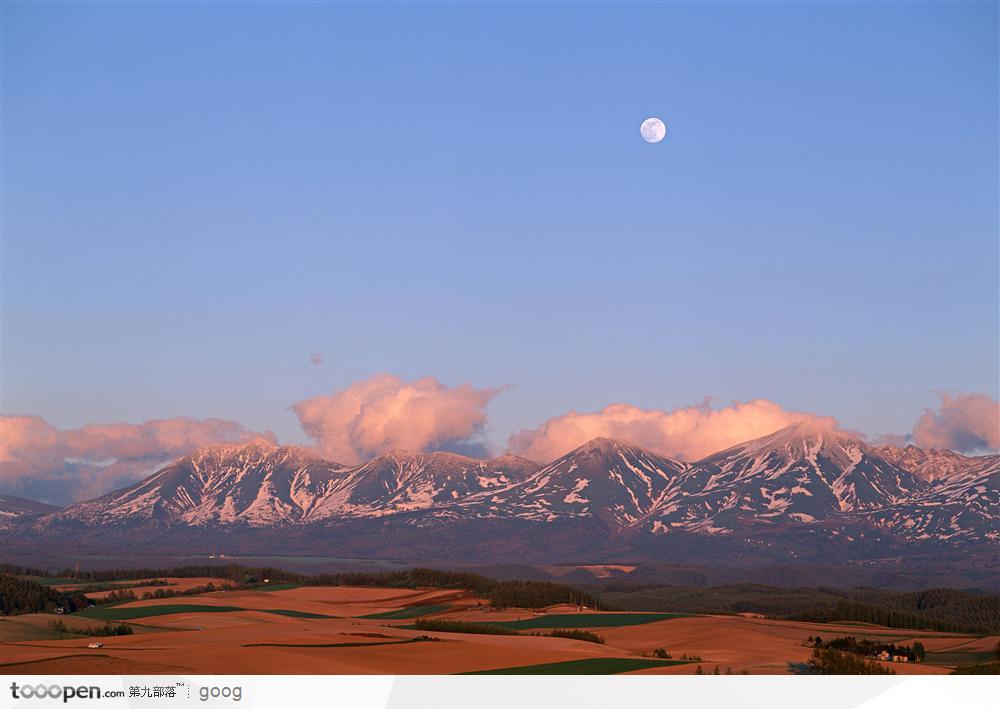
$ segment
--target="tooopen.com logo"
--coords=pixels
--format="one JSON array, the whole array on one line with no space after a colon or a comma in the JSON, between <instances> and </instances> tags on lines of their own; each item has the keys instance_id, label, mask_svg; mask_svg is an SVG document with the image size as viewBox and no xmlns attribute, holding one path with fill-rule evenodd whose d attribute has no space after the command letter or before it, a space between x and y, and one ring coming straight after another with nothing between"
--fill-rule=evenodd
<instances>
[{"instance_id":1,"label":"tooopen.com logo","mask_svg":"<svg viewBox=\"0 0 1000 709\"><path fill-rule=\"evenodd\" d=\"M63 704L73 699L88 699L117 698L126 696L124 690L103 691L97 686L69 686L37 684L33 685L27 684L21 685L12 681L10 688L13 699L39 699L62 700Z\"/></svg>"}]
</instances>

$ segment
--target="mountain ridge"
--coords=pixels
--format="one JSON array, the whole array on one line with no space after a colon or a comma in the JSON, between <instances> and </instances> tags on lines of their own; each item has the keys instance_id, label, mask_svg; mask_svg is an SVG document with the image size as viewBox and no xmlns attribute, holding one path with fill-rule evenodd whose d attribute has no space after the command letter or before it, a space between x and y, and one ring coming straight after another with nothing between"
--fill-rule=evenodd
<instances>
[{"instance_id":1,"label":"mountain ridge","mask_svg":"<svg viewBox=\"0 0 1000 709\"><path fill-rule=\"evenodd\" d=\"M804 553L811 538L818 544L863 545L874 552L898 544L976 544L996 540L995 503L1000 457L927 456L949 464L946 473L929 472L927 459L919 476L893 462L894 455L851 434L805 422L736 445L693 462L678 461L620 440L597 437L545 465L512 455L480 459L442 451L426 453L390 451L353 467L325 460L307 449L261 441L199 449L132 485L100 497L11 523L29 535L68 526L127 535L130 529L152 526L230 534L224 530L256 529L274 539L316 537L309 544L328 539L357 549L415 545L423 551L447 544L497 553L506 543L511 549L545 539L568 548L633 548L654 556L673 543L697 549L715 538L735 546L787 548L788 553ZM905 460L920 458L910 450Z\"/></svg>"}]
</instances>

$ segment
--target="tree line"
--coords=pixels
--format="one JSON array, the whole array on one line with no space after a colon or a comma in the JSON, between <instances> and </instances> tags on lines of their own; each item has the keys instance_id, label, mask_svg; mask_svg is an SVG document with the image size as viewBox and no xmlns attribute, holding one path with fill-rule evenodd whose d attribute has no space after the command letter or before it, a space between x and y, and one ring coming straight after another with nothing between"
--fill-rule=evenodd
<instances>
[{"instance_id":1,"label":"tree line","mask_svg":"<svg viewBox=\"0 0 1000 709\"><path fill-rule=\"evenodd\" d=\"M95 637L124 636L133 634L134 630L130 625L123 623L115 623L107 622L102 626L71 629L62 619L48 622L49 629L63 635L83 635Z\"/></svg>"},{"instance_id":2,"label":"tree line","mask_svg":"<svg viewBox=\"0 0 1000 709\"><path fill-rule=\"evenodd\" d=\"M92 602L81 594L60 592L27 579L20 578L9 574L0 574L0 614L7 615L46 612L55 612L57 608L61 608L66 612L81 610L89 606Z\"/></svg>"},{"instance_id":3,"label":"tree line","mask_svg":"<svg viewBox=\"0 0 1000 709\"><path fill-rule=\"evenodd\" d=\"M814 646L818 648L824 648L871 658L877 658L880 654L885 653L892 657L906 657L908 662L922 662L926 656L926 649L920 641L916 641L911 645L900 645L864 638L859 639L853 636L847 636L824 642L818 636L814 641Z\"/></svg>"},{"instance_id":4,"label":"tree line","mask_svg":"<svg viewBox=\"0 0 1000 709\"><path fill-rule=\"evenodd\" d=\"M235 564L221 565L192 565L170 568L149 568L91 571L61 571L54 575L44 571L4 564L0 569L8 575L14 574L53 578L70 577L81 583L91 583L169 577L181 578L204 577L229 581L238 588L257 587L267 578L271 585L286 584L329 586L374 586L396 588L421 588L426 587L467 590L488 599L497 608L513 607L538 608L562 603L601 609L605 607L597 597L565 584L540 581L499 581L474 573L423 568L378 572L350 572L309 575L289 572L271 567L248 567ZM158 589L143 597L164 598L183 593L164 589ZM129 600L127 588L111 591L116 601ZM197 591L192 589L182 594L187 596ZM203 587L198 592L207 592Z\"/></svg>"},{"instance_id":5,"label":"tree line","mask_svg":"<svg viewBox=\"0 0 1000 709\"><path fill-rule=\"evenodd\" d=\"M855 675L891 675L896 673L891 669L879 663L858 655L820 647L816 647L807 663L811 670L818 674Z\"/></svg>"},{"instance_id":6,"label":"tree line","mask_svg":"<svg viewBox=\"0 0 1000 709\"><path fill-rule=\"evenodd\" d=\"M817 622L853 621L873 623L890 627L984 634L1000 634L1000 595L973 593L948 589L935 589L916 592L897 592L866 588L843 589L822 587L781 588L757 584L730 584L708 588L680 586L628 586L620 583L600 592L600 597L608 604L631 610L703 613L757 613L772 618Z\"/></svg>"},{"instance_id":7,"label":"tree line","mask_svg":"<svg viewBox=\"0 0 1000 709\"><path fill-rule=\"evenodd\" d=\"M963 601L935 609L904 610L890 600L879 604L842 600L830 606L820 607L784 616L788 620L825 623L849 621L870 623L894 628L980 634L995 634L1000 628L1000 608L996 597L972 597Z\"/></svg>"}]
</instances>

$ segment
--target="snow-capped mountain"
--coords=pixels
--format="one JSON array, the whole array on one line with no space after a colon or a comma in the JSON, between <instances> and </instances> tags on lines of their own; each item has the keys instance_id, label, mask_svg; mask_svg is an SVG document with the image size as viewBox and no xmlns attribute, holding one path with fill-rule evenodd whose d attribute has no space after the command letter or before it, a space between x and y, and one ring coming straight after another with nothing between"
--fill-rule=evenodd
<instances>
[{"instance_id":1,"label":"snow-capped mountain","mask_svg":"<svg viewBox=\"0 0 1000 709\"><path fill-rule=\"evenodd\" d=\"M484 461L450 453L388 453L354 467L323 460L308 450L261 441L202 449L127 488L41 516L27 517L18 529L43 533L65 527L126 531L136 525L163 525L210 535L236 529L275 530L269 540L292 539L321 547L326 543L366 553L416 549L431 557L442 544L488 549L531 548L536 544L577 548L577 554L602 545L632 544L644 553L691 538L742 540L749 543L766 533L768 549L782 544L781 535L799 545L818 535L850 542L859 528L870 530L865 540L894 540L899 543L984 543L997 538L996 517L1000 456L969 458L939 451L927 452L872 447L850 434L809 423L800 423L688 464L619 441L597 438L544 466L510 455ZM947 462L947 475L942 464L930 471L931 460ZM924 466L919 476L905 466Z\"/></svg>"},{"instance_id":2,"label":"snow-capped mountain","mask_svg":"<svg viewBox=\"0 0 1000 709\"><path fill-rule=\"evenodd\" d=\"M474 511L484 517L514 517L548 522L559 518L592 517L620 527L627 526L656 507L666 492L688 466L678 461L658 455L624 442L603 438L596 438L543 467L520 484L483 498Z\"/></svg>"},{"instance_id":3,"label":"snow-capped mountain","mask_svg":"<svg viewBox=\"0 0 1000 709\"><path fill-rule=\"evenodd\" d=\"M933 481L950 478L986 464L991 460L996 461L999 456L978 456L972 457L959 454L949 450L923 449L911 444L904 447L888 445L877 446L873 449L885 459L927 481Z\"/></svg>"},{"instance_id":4,"label":"snow-capped mountain","mask_svg":"<svg viewBox=\"0 0 1000 709\"><path fill-rule=\"evenodd\" d=\"M521 481L539 466L522 458L507 456L485 461L447 453L412 454L394 451L354 468L323 460L301 447L279 447L261 439L250 443L207 448L181 459L140 482L97 499L72 505L51 518L97 524L147 520L198 525L239 523L260 527L313 522L329 518L376 517L423 509L462 500L474 494L507 487Z\"/></svg>"},{"instance_id":5,"label":"snow-capped mountain","mask_svg":"<svg viewBox=\"0 0 1000 709\"><path fill-rule=\"evenodd\" d=\"M842 513L878 509L908 499L924 491L926 483L883 458L857 438L812 422L801 422L761 438L737 445L694 463L648 519L656 532L665 532L674 528L715 533L730 530L747 520L812 522Z\"/></svg>"},{"instance_id":6,"label":"snow-capped mountain","mask_svg":"<svg viewBox=\"0 0 1000 709\"><path fill-rule=\"evenodd\" d=\"M446 452L416 454L400 451L393 451L344 472L343 484L337 486L337 494L317 503L317 517L379 517L398 513L444 508L461 503L482 494L507 488L522 481L539 467L536 463L516 456L507 455L487 460L481 460Z\"/></svg>"},{"instance_id":7,"label":"snow-capped mountain","mask_svg":"<svg viewBox=\"0 0 1000 709\"><path fill-rule=\"evenodd\" d=\"M1000 456L993 455L966 459L976 462L948 476L919 496L873 512L866 516L871 523L900 537L913 540L975 541L987 539L995 541L1000 540Z\"/></svg>"},{"instance_id":8,"label":"snow-capped mountain","mask_svg":"<svg viewBox=\"0 0 1000 709\"><path fill-rule=\"evenodd\" d=\"M25 498L6 494L0 494L0 528L17 519L28 519L57 511L61 508Z\"/></svg>"},{"instance_id":9,"label":"snow-capped mountain","mask_svg":"<svg viewBox=\"0 0 1000 709\"><path fill-rule=\"evenodd\" d=\"M71 505L51 517L58 520L70 520L93 524L117 524L139 521L176 522L193 525L242 521L257 525L273 525L307 520L314 504L335 488L343 466L319 458L298 447L279 447L267 441L257 440L249 443L206 448L179 460L134 485L93 500Z\"/></svg>"}]
</instances>

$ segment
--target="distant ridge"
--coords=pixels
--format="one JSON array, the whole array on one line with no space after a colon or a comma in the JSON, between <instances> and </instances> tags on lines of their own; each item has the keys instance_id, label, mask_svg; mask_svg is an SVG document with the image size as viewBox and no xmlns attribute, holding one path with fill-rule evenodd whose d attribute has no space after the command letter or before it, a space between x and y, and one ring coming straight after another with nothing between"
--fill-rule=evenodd
<instances>
[{"instance_id":1,"label":"distant ridge","mask_svg":"<svg viewBox=\"0 0 1000 709\"><path fill-rule=\"evenodd\" d=\"M174 536L187 528L199 539L222 535L241 544L251 529L278 550L296 544L314 548L329 544L366 554L423 554L428 558L517 559L518 554L557 558L562 554L629 552L652 559L707 553L721 542L732 555L742 550L775 560L796 559L829 547L846 556L908 553L926 544L983 545L998 540L996 509L1000 456L969 457L874 447L849 434L806 421L729 448L692 463L670 459L621 440L596 438L545 465L509 455L483 460L445 452L427 453L389 452L355 467L324 460L305 449L261 441L202 449L175 462L132 486L59 510L9 519L26 538L72 529L96 539L113 530L116 540L129 538L130 530L165 525ZM914 460L920 467L919 474L904 468Z\"/></svg>"},{"instance_id":2,"label":"distant ridge","mask_svg":"<svg viewBox=\"0 0 1000 709\"><path fill-rule=\"evenodd\" d=\"M58 511L59 507L8 494L0 494L0 525L15 518L24 518L33 517Z\"/></svg>"}]
</instances>

